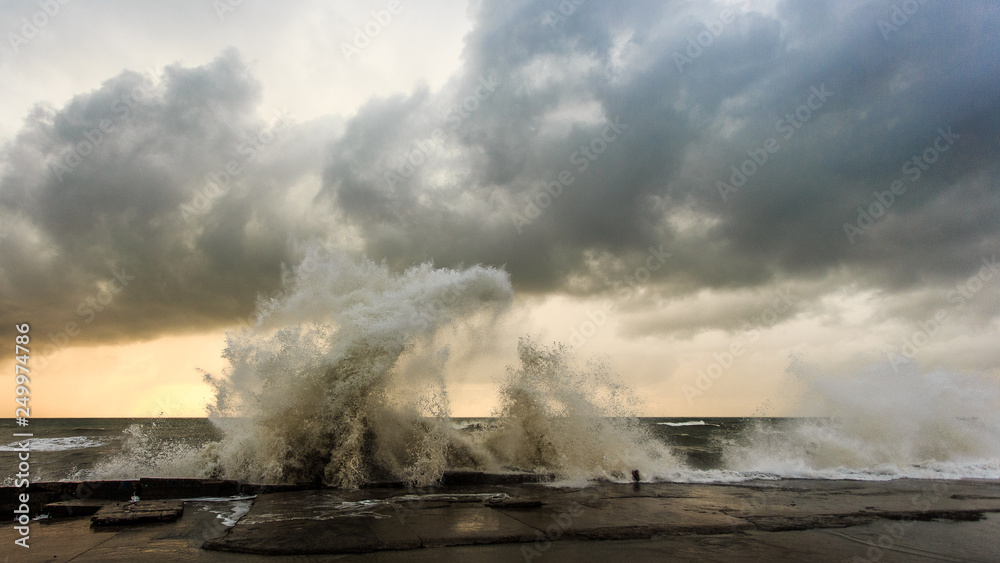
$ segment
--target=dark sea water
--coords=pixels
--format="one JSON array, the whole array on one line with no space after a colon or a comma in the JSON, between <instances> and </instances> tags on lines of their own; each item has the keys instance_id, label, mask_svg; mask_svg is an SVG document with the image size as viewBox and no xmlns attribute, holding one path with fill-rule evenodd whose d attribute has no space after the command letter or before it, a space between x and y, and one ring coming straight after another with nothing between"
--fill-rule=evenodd
<instances>
[{"instance_id":1,"label":"dark sea water","mask_svg":"<svg viewBox=\"0 0 1000 563\"><path fill-rule=\"evenodd\" d=\"M127 443L142 441L148 446L152 455L174 449L178 446L200 447L221 437L213 425L205 418L167 418L145 419L119 418L77 418L51 419L35 418L27 428L18 427L13 419L3 419L0 433L0 466L14 468L18 453L12 451L23 438L13 438L12 433L29 432L34 434L30 444L32 481L52 481L92 477L90 473L99 462L109 460L120 454ZM9 485L12 477L4 474L3 484Z\"/></svg>"},{"instance_id":2,"label":"dark sea water","mask_svg":"<svg viewBox=\"0 0 1000 563\"><path fill-rule=\"evenodd\" d=\"M31 479L49 481L92 477L91 472L99 462L110 460L122 454L125 448L140 442L154 459L158 452L164 453L187 447L199 448L222 437L207 418L111 418L105 419L85 418L81 419L33 419L28 428L17 427L12 419L3 419L0 429L0 467L14 468L17 464L17 439L11 436L16 432L31 432ZM643 422L657 438L670 445L695 469L721 469L721 441L738 439L750 420L743 418L643 418ZM460 427L471 427L491 424L493 420L485 418L454 418L453 423ZM6 475L3 484L10 484L12 475Z\"/></svg>"},{"instance_id":3,"label":"dark sea water","mask_svg":"<svg viewBox=\"0 0 1000 563\"><path fill-rule=\"evenodd\" d=\"M911 464L871 463L872 456L890 447L884 443L863 444L839 432L836 424L820 419L786 418L639 418L638 422L651 437L667 445L675 458L675 468L654 477L659 480L696 481L734 481L756 478L800 477L839 479L888 479L900 477L940 478L1000 478L996 457L959 457L945 460L932 458ZM80 419L33 419L27 428L17 427L12 419L0 420L0 467L6 468L6 474L0 474L0 484L13 485L18 459L16 432L32 432L30 447L31 481L42 481L152 477L202 477L188 462L209 444L223 436L207 418ZM453 418L450 423L458 430L473 432L496 425L495 418Z\"/></svg>"}]
</instances>

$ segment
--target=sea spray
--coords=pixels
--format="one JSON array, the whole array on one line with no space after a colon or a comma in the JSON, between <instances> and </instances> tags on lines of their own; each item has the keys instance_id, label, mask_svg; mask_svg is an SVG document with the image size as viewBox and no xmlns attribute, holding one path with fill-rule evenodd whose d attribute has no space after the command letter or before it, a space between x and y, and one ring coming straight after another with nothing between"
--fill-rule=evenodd
<instances>
[{"instance_id":1,"label":"sea spray","mask_svg":"<svg viewBox=\"0 0 1000 563\"><path fill-rule=\"evenodd\" d=\"M427 263L399 273L372 261L310 251L301 265L287 273L281 294L259 300L255 324L227 335L225 372L205 376L216 392L209 416L223 436L198 448L174 447L153 441L147 429L129 428L121 452L100 464L96 473L103 477L176 476L224 477L249 482L291 483L306 482L353 488L372 481L399 480L416 485L433 484L448 469L553 472L561 482L585 483L592 479L630 480L634 470L645 479L665 478L679 467L666 445L654 439L636 417L640 402L600 361L578 367L568 348L558 345L548 348L522 338L517 348L518 360L501 383L496 421L470 429L452 424L444 370L453 348L467 361L478 350L496 351L496 327L504 323L513 299L508 274L495 268L436 269Z\"/></svg>"},{"instance_id":2,"label":"sea spray","mask_svg":"<svg viewBox=\"0 0 1000 563\"><path fill-rule=\"evenodd\" d=\"M135 423L129 425L122 431L121 442L117 452L100 461L92 468L75 471L69 478L83 480L126 479L134 479L145 477L184 478L197 475L201 470L203 459L200 448L183 440L177 440L175 436L165 435L158 431L157 422Z\"/></svg>"},{"instance_id":3,"label":"sea spray","mask_svg":"<svg viewBox=\"0 0 1000 563\"><path fill-rule=\"evenodd\" d=\"M519 365L510 367L500 389L501 406L494 415L498 420L496 429L484 435L484 443L498 462L511 469L553 473L561 480L582 482L593 479L628 480L637 470L646 480L661 476L679 466L667 446L653 439L637 418L639 400L604 363L592 361L583 369L573 365L569 349L563 345L543 346L523 337L518 346Z\"/></svg>"},{"instance_id":4,"label":"sea spray","mask_svg":"<svg viewBox=\"0 0 1000 563\"><path fill-rule=\"evenodd\" d=\"M699 481L737 481L760 477L882 479L900 477L953 478L1000 478L1000 386L994 376L893 370L884 365L850 374L832 374L796 365L790 386L802 392L798 412L812 419L760 419L738 438L721 434L720 454L726 468L692 469L679 461L665 441L656 438L652 428L668 428L637 419L642 406L631 390L601 361L580 365L576 351L557 344L547 347L525 337L517 345L517 360L498 381L498 404L492 420L463 427L452 423L445 371L453 355L473 358L476 351L497 350L496 325L507 322L513 294L506 272L491 268L436 269L427 263L399 273L369 260L311 252L301 266L289 271L281 293L259 302L256 324L228 336L225 372L206 376L217 392L210 416L224 437L199 448L161 443L140 426L128 429L121 453L94 468L93 477L214 476L253 482L311 482L354 488L369 481L400 480L419 485L435 483L446 469L554 473L560 483L584 485L594 479L630 480L634 470L642 480Z\"/></svg>"},{"instance_id":5,"label":"sea spray","mask_svg":"<svg viewBox=\"0 0 1000 563\"><path fill-rule=\"evenodd\" d=\"M800 394L799 412L814 418L779 421L758 420L750 429L745 439L723 445L724 458L729 469L745 473L759 472L786 477L881 479L904 477L925 478L1000 478L1000 387L996 379L986 375L919 371L912 365L898 373L884 365L876 365L851 374L832 374L794 363L792 373Z\"/></svg>"},{"instance_id":6,"label":"sea spray","mask_svg":"<svg viewBox=\"0 0 1000 563\"><path fill-rule=\"evenodd\" d=\"M442 351L430 349L435 334L445 326L463 322L484 330L511 305L512 295L508 274L500 270L478 266L461 270L435 269L428 263L394 275L385 264L334 255L322 260L311 255L311 269L298 268L288 277L283 294L260 302L258 323L238 334L230 334L224 355L230 365L223 377L206 376L217 392L211 415L226 434L223 440L209 448L210 471L229 478L283 482L311 481L353 488L367 481L394 479L424 485L437 479L445 468L449 450L462 447L450 441L446 405L436 405L437 416L423 416L434 399L417 392L440 380L440 374L428 373L425 381L404 381L400 373L407 362L428 366L427 355L442 357ZM446 399L438 382L437 399ZM464 451L464 457L476 462L474 454Z\"/></svg>"},{"instance_id":7,"label":"sea spray","mask_svg":"<svg viewBox=\"0 0 1000 563\"><path fill-rule=\"evenodd\" d=\"M638 400L604 364L592 363L584 369L572 364L568 348L557 345L550 349L523 338L517 347L519 364L511 367L501 385L496 426L466 433L449 423L449 400L443 375L451 344L458 339L488 341L487 332L507 312L513 297L507 273L493 268L436 269L427 263L395 275L386 265L334 255L327 258L307 257L308 269L299 267L287 277L284 293L258 303L259 318L254 326L229 337L224 356L230 364L223 377L207 376L217 393L211 416L225 433L224 439L205 448L206 474L249 481L322 483L353 488L370 481L401 480L418 485L435 483L446 469L509 470L555 473L562 480L612 479L628 480L634 470L649 480L678 467L667 446L653 439L636 419Z\"/></svg>"}]
</instances>

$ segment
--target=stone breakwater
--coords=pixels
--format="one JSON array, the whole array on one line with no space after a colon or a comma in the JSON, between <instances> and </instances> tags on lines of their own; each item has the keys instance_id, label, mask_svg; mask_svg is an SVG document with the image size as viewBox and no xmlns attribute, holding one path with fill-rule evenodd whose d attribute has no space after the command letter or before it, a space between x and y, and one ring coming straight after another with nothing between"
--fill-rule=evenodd
<instances>
[{"instance_id":1,"label":"stone breakwater","mask_svg":"<svg viewBox=\"0 0 1000 563\"><path fill-rule=\"evenodd\" d=\"M40 508L52 517L33 524L33 547L13 560L147 560L237 561L252 555L309 557L333 554L378 552L389 559L426 556L477 557L483 555L529 561L557 552L560 558L601 552L611 545L656 557L682 547L689 553L729 558L753 554L781 561L793 559L871 561L918 550L940 559L995 560L1000 551L1000 482L924 480L862 481L764 480L734 484L600 483L583 488L563 488L541 483L545 476L453 473L438 486L410 490L399 483L375 483L360 489L311 488L306 484L275 487L216 480L171 479L78 483L35 483L32 498L52 495ZM113 526L92 525L95 512L103 509ZM228 516L224 507L240 503L249 507ZM132 526L129 514L153 515L144 524L137 518ZM2 541L13 541L12 531L0 532Z\"/></svg>"}]
</instances>

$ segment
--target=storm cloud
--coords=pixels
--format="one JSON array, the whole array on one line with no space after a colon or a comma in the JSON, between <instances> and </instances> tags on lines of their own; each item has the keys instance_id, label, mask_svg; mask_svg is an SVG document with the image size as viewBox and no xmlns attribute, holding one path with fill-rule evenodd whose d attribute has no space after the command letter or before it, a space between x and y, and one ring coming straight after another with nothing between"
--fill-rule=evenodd
<instances>
[{"instance_id":1,"label":"storm cloud","mask_svg":"<svg viewBox=\"0 0 1000 563\"><path fill-rule=\"evenodd\" d=\"M323 140L333 133L334 122L296 123L294 116L280 110L267 120L256 117L262 89L233 51L200 68L167 67L160 75L127 71L106 81L98 90L76 96L62 109L37 105L17 138L4 149L4 172L0 202L5 234L0 250L3 262L2 286L4 322L34 321L37 338L46 335L48 345L101 341L126 341L229 324L251 313L256 297L279 287L282 265L296 261L296 243L329 229L299 217L294 205L281 203L299 180L321 166Z\"/></svg>"},{"instance_id":2,"label":"storm cloud","mask_svg":"<svg viewBox=\"0 0 1000 563\"><path fill-rule=\"evenodd\" d=\"M353 118L325 170L326 192L364 234L365 249L400 266L427 257L442 265L482 262L507 265L520 291L611 295L655 247L673 254L668 266L652 273L649 291L665 301L703 290L751 290L775 284L827 280L830 291L846 282L888 292L947 287L976 272L997 251L1000 204L996 182L1000 128L1000 47L996 33L1000 12L992 3L812 2L809 9L784 1L768 14L725 3L482 3L463 55L464 69L440 92L419 91L370 103ZM916 318L931 309L918 307L901 313ZM486 93L481 85L489 79L499 85Z\"/></svg>"},{"instance_id":3,"label":"storm cloud","mask_svg":"<svg viewBox=\"0 0 1000 563\"><path fill-rule=\"evenodd\" d=\"M821 298L846 286L886 295L890 315L918 321L945 303L951 289L973 276L1000 250L1000 67L1000 7L991 2L781 2L765 12L742 3L564 2L476 2L470 8L473 21L456 71L444 85L375 96L352 115L303 120L280 108L264 112L262 86L234 49L203 66L170 65L160 73L126 70L58 108L39 104L4 151L0 184L2 321L12 324L30 316L56 342L71 322L80 330L75 342L124 341L231 324L252 312L254 300L279 288L283 269L300 259L305 241L341 244L400 270L427 260L441 266L481 264L506 267L519 293L611 299L638 285L644 290L622 308L625 336L685 334L711 329L733 330L778 288L793 288L801 297L782 314L822 310ZM690 307L704 292L730 295L706 309ZM667 256L658 268L641 271L651 256ZM995 290L982 301L995 312Z\"/></svg>"}]
</instances>

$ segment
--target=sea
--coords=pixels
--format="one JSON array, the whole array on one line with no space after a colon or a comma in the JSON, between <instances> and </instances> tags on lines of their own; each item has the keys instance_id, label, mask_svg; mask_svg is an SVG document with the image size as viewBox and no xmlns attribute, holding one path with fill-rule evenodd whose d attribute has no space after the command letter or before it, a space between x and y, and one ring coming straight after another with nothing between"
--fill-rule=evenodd
<instances>
[{"instance_id":1,"label":"sea","mask_svg":"<svg viewBox=\"0 0 1000 563\"><path fill-rule=\"evenodd\" d=\"M798 478L880 480L900 478L981 479L1000 479L1000 465L995 457L970 456L947 459L928 458L904 463L884 461L872 463L872 457L853 452L839 460L830 458L839 450L829 442L845 440L838 422L832 419L747 417L731 418L676 418L642 417L628 421L675 456L659 470L648 471L639 478L649 481L704 482L734 482L752 479ZM190 461L223 438L223 431L207 418L35 418L27 428L16 426L14 419L3 419L0 427L0 466L6 470L0 485L13 485L24 438L14 438L12 434L28 432L34 435L28 439L30 481L125 479L144 477L205 477L203 470ZM502 422L496 418L450 418L445 422L458 433L475 433L493 430ZM564 478L557 483L584 486L590 479ZM624 472L601 477L624 481L633 478Z\"/></svg>"}]
</instances>

